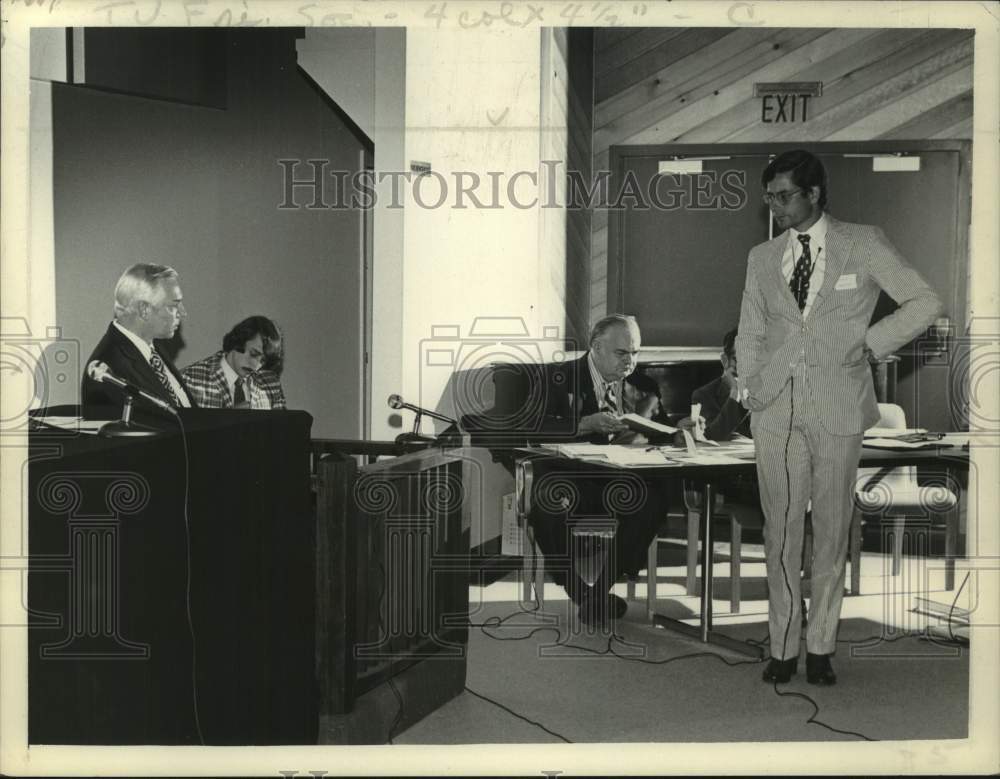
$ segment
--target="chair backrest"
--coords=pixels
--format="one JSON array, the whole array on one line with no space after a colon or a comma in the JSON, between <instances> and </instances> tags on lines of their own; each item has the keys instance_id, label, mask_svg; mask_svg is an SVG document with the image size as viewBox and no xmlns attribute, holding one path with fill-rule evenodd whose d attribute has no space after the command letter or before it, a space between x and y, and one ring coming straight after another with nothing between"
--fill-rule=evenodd
<instances>
[{"instance_id":1,"label":"chair backrest","mask_svg":"<svg viewBox=\"0 0 1000 779\"><path fill-rule=\"evenodd\" d=\"M916 487L916 466L903 466L892 470L878 481L889 489L896 488ZM890 403L878 403L880 418L877 427L895 429L906 429L907 425L904 411L899 405ZM878 468L859 468L856 489L862 490L867 482L880 472Z\"/></svg>"},{"instance_id":2,"label":"chair backrest","mask_svg":"<svg viewBox=\"0 0 1000 779\"><path fill-rule=\"evenodd\" d=\"M880 416L879 427L895 429L906 429L905 411L898 405L889 403L879 403L878 408Z\"/></svg>"}]
</instances>

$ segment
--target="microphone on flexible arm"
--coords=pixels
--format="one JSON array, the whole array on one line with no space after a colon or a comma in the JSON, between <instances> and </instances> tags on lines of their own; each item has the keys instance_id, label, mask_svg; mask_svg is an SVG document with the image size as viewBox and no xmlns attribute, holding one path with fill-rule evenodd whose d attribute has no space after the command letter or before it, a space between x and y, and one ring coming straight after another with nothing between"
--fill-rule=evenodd
<instances>
[{"instance_id":1,"label":"microphone on flexible arm","mask_svg":"<svg viewBox=\"0 0 1000 779\"><path fill-rule=\"evenodd\" d=\"M120 388L125 394L121 420L108 423L100 429L99 434L104 437L134 437L154 435L160 431L132 422L132 406L135 397L139 397L160 409L176 417L179 413L171 405L159 398L142 390L113 374L107 364L98 360L93 360L87 365L86 374L91 380Z\"/></svg>"},{"instance_id":2,"label":"microphone on flexible arm","mask_svg":"<svg viewBox=\"0 0 1000 779\"><path fill-rule=\"evenodd\" d=\"M399 394L391 394L388 399L388 406L396 410L403 409L412 410L415 414L413 432L400 434L396 439L397 443L402 442L429 442L434 440L420 434L420 424L422 415L426 415L435 419L457 426L457 421L451 418L433 411L405 402Z\"/></svg>"}]
</instances>

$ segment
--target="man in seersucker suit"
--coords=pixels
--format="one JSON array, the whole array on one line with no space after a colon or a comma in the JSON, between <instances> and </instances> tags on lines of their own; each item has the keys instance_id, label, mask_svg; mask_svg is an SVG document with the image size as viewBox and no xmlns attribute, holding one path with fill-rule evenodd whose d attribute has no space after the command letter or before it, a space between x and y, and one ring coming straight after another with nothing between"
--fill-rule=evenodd
<instances>
[{"instance_id":1,"label":"man in seersucker suit","mask_svg":"<svg viewBox=\"0 0 1000 779\"><path fill-rule=\"evenodd\" d=\"M750 249L736 345L740 398L750 411L763 513L769 601L770 661L762 677L768 682L786 682L797 671L801 628L799 575L805 511L811 499L814 552L806 644L807 682L831 685L837 681L830 659L834 652L842 599L855 481L864 430L880 420L868 359L886 356L924 331L942 309L939 298L893 247L879 227L841 222L826 214L826 174L821 162L809 152L797 150L778 155L763 172L764 198L782 234ZM868 327L881 289L900 305L897 311Z\"/></svg>"}]
</instances>

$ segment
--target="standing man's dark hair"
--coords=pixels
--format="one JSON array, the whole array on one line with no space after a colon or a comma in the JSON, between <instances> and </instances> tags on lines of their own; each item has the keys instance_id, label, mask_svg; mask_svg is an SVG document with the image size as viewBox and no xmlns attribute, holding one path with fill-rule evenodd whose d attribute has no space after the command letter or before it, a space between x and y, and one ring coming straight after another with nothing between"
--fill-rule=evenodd
<instances>
[{"instance_id":1,"label":"standing man's dark hair","mask_svg":"<svg viewBox=\"0 0 1000 779\"><path fill-rule=\"evenodd\" d=\"M825 169L822 163L816 156L805 150L793 150L782 153L772 160L764 170L761 178L762 186L766 187L778 174L787 173L796 187L806 190L816 187L820 188L818 204L821 209L825 209L827 204L827 177Z\"/></svg>"}]
</instances>

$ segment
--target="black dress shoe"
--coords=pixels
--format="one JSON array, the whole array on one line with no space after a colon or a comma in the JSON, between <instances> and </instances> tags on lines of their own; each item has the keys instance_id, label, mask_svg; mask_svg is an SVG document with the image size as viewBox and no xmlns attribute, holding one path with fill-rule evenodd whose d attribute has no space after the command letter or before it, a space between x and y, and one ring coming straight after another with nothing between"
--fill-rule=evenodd
<instances>
[{"instance_id":1,"label":"black dress shoe","mask_svg":"<svg viewBox=\"0 0 1000 779\"><path fill-rule=\"evenodd\" d=\"M830 660L831 655L823 654L817 654L807 653L806 662L806 666L807 682L811 684L831 686L835 684L837 678L832 668Z\"/></svg>"},{"instance_id":2,"label":"black dress shoe","mask_svg":"<svg viewBox=\"0 0 1000 779\"><path fill-rule=\"evenodd\" d=\"M782 660L772 658L769 662L767 667L764 671L762 677L765 682L774 683L787 683L797 671L798 657Z\"/></svg>"}]
</instances>

